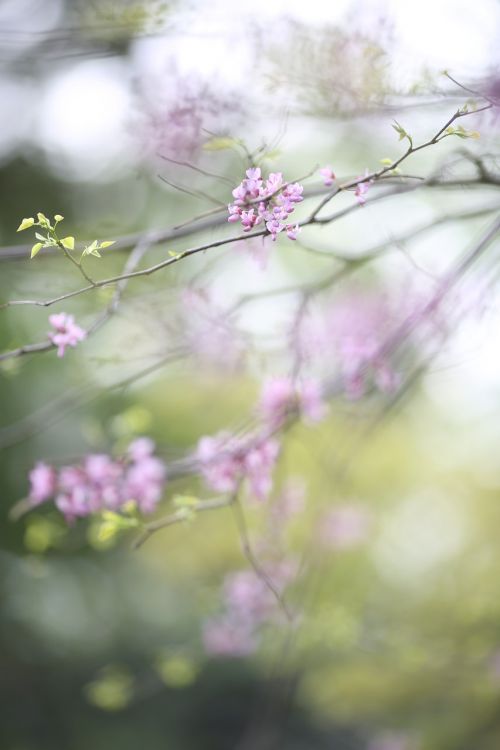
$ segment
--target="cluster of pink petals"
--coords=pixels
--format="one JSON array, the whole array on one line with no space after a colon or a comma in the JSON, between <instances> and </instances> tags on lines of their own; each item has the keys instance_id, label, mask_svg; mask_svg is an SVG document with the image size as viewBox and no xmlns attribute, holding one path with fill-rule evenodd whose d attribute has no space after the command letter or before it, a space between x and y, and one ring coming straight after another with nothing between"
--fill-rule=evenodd
<instances>
[{"instance_id":1,"label":"cluster of pink petals","mask_svg":"<svg viewBox=\"0 0 500 750\"><path fill-rule=\"evenodd\" d=\"M49 321L54 330L48 333L48 337L57 348L57 356L63 357L67 346L75 347L81 341L86 337L86 332L74 323L74 316L62 312L62 313L53 314L49 316Z\"/></svg>"},{"instance_id":2,"label":"cluster of pink petals","mask_svg":"<svg viewBox=\"0 0 500 750\"><path fill-rule=\"evenodd\" d=\"M58 470L40 461L29 474L30 484L29 501L33 507L45 501L52 500L68 521L104 510L119 511L127 502L134 500L142 513L152 513L162 496L166 478L166 469L164 463L154 455L154 442L147 438L139 438L130 444L125 458L117 460L106 454L89 454L81 464L65 466Z\"/></svg>"},{"instance_id":3,"label":"cluster of pink petals","mask_svg":"<svg viewBox=\"0 0 500 750\"><path fill-rule=\"evenodd\" d=\"M373 181L374 180L367 179L366 181L360 182L356 185L354 192L357 201L359 205L364 205L366 202L366 195ZM368 168L365 172L365 177L367 177L369 173Z\"/></svg>"},{"instance_id":4,"label":"cluster of pink petals","mask_svg":"<svg viewBox=\"0 0 500 750\"><path fill-rule=\"evenodd\" d=\"M330 166L325 166L318 171L323 176L324 185L328 187L333 185L336 176Z\"/></svg>"},{"instance_id":5,"label":"cluster of pink petals","mask_svg":"<svg viewBox=\"0 0 500 750\"><path fill-rule=\"evenodd\" d=\"M232 192L235 201L228 205L229 216L228 223L241 222L244 232L249 232L256 226L264 222L273 240L276 240L277 235L284 230L290 240L295 240L300 230L299 225L288 223L288 217L295 210L295 205L303 200L303 187L297 183L284 183L282 173L271 173L264 183L259 167L247 169L245 179Z\"/></svg>"},{"instance_id":6,"label":"cluster of pink petals","mask_svg":"<svg viewBox=\"0 0 500 750\"><path fill-rule=\"evenodd\" d=\"M395 371L389 354L383 352L383 345L398 323L394 306L384 294L378 291L350 289L336 297L328 307L317 315L310 314L303 319L299 328L297 345L301 357L324 360L325 352L330 352L337 361L345 395L352 400L361 398L371 384L384 393L393 393L399 388L401 379L399 374Z\"/></svg>"},{"instance_id":7,"label":"cluster of pink petals","mask_svg":"<svg viewBox=\"0 0 500 750\"><path fill-rule=\"evenodd\" d=\"M259 641L259 628L266 623L276 619L279 612L275 596L263 580L257 576L254 570L243 570L228 574L225 579L222 592L223 612L219 617L208 620L203 626L203 642L206 652L215 656L228 656L239 657L249 655L257 649ZM295 567L285 563L273 566L269 573L274 585L280 590L288 584L295 573Z\"/></svg>"},{"instance_id":8,"label":"cluster of pink petals","mask_svg":"<svg viewBox=\"0 0 500 750\"><path fill-rule=\"evenodd\" d=\"M251 494L259 500L266 498L271 491L273 482L272 474L279 452L279 442L271 438L252 438L242 439L234 437L227 433L219 433L218 435L201 437L195 454L204 480L208 487L216 492L229 493L235 492L242 481L246 481Z\"/></svg>"},{"instance_id":9,"label":"cluster of pink petals","mask_svg":"<svg viewBox=\"0 0 500 750\"><path fill-rule=\"evenodd\" d=\"M264 384L261 395L258 410L268 425L272 428L277 428L283 425L287 417L297 412L307 420L311 422L320 422L326 414L326 406L322 398L321 387L317 381L308 379L295 383L288 377L272 378Z\"/></svg>"}]
</instances>

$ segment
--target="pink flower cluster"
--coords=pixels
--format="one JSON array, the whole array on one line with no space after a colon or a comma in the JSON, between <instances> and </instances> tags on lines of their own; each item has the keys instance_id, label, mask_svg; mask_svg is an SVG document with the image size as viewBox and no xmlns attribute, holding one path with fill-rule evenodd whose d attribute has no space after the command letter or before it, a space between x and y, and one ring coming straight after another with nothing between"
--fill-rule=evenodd
<instances>
[{"instance_id":1,"label":"pink flower cluster","mask_svg":"<svg viewBox=\"0 0 500 750\"><path fill-rule=\"evenodd\" d=\"M258 646L258 631L261 626L278 616L278 606L274 595L262 579L251 569L229 573L225 579L222 592L223 612L220 617L211 619L204 624L203 633L203 641L206 652L215 656L246 656L254 652ZM270 573L273 584L279 589L284 588L290 581L295 571L294 567L287 564L275 565Z\"/></svg>"},{"instance_id":2,"label":"pink flower cluster","mask_svg":"<svg viewBox=\"0 0 500 750\"><path fill-rule=\"evenodd\" d=\"M284 183L282 173L271 173L264 184L260 168L249 168L246 172L246 178L232 192L235 201L228 205L229 216L228 222L241 222L244 232L252 231L253 227L263 222L274 241L280 232L285 231L289 239L295 240L300 230L299 225L288 223L288 217L295 210L295 205L303 200L303 187L297 183Z\"/></svg>"},{"instance_id":3,"label":"pink flower cluster","mask_svg":"<svg viewBox=\"0 0 500 750\"><path fill-rule=\"evenodd\" d=\"M354 193L358 204L362 206L366 203L366 195L373 181L374 180L366 180L366 181L358 183L355 188ZM365 178L369 173L368 168L365 172Z\"/></svg>"},{"instance_id":4,"label":"pink flower cluster","mask_svg":"<svg viewBox=\"0 0 500 750\"><path fill-rule=\"evenodd\" d=\"M317 422L322 420L326 413L326 406L322 399L321 388L315 380L307 379L298 383L294 383L291 378L285 377L270 379L263 387L258 410L268 425L273 429L282 426L290 414L298 412L310 422Z\"/></svg>"},{"instance_id":5,"label":"pink flower cluster","mask_svg":"<svg viewBox=\"0 0 500 750\"><path fill-rule=\"evenodd\" d=\"M54 330L48 333L48 337L57 348L57 357L63 357L67 346L75 347L81 341L86 337L86 332L74 323L74 316L61 312L63 313L53 314L49 316L49 321Z\"/></svg>"},{"instance_id":6,"label":"pink flower cluster","mask_svg":"<svg viewBox=\"0 0 500 750\"><path fill-rule=\"evenodd\" d=\"M383 393L394 393L400 386L400 375L394 370L390 355L383 352L383 345L398 323L397 306L381 291L351 288L341 293L324 309L312 311L302 320L299 328L297 345L301 357L325 360L325 352L330 352L337 361L346 396L353 400L362 397L372 384Z\"/></svg>"},{"instance_id":7,"label":"pink flower cluster","mask_svg":"<svg viewBox=\"0 0 500 750\"><path fill-rule=\"evenodd\" d=\"M227 433L219 433L218 435L201 437L196 452L196 457L199 464L201 473L207 486L216 492L229 493L235 492L242 481L246 481L252 495L258 499L265 499L271 491L273 482L272 474L279 452L279 444L276 440L268 438L250 438L245 440L234 437Z\"/></svg>"},{"instance_id":8,"label":"pink flower cluster","mask_svg":"<svg viewBox=\"0 0 500 750\"><path fill-rule=\"evenodd\" d=\"M318 170L323 177L324 185L328 187L333 185L336 176L330 166L326 166Z\"/></svg>"},{"instance_id":9,"label":"pink flower cluster","mask_svg":"<svg viewBox=\"0 0 500 750\"><path fill-rule=\"evenodd\" d=\"M150 513L154 511L162 495L166 479L166 469L164 463L154 455L155 444L148 438L139 438L130 444L125 458L116 460L105 454L89 454L80 465L64 466L58 470L42 462L37 463L29 475L31 487L28 499L33 506L52 499L68 521L104 510L120 510L127 502L134 500L142 513Z\"/></svg>"}]
</instances>

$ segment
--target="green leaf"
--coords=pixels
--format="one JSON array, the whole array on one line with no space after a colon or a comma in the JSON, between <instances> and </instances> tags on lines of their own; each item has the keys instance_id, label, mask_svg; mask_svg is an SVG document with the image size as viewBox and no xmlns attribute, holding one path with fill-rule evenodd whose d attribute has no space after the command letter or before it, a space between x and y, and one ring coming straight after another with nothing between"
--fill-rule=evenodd
<instances>
[{"instance_id":1,"label":"green leaf","mask_svg":"<svg viewBox=\"0 0 500 750\"><path fill-rule=\"evenodd\" d=\"M45 242L47 241L47 237L44 236L37 232L35 232L35 237L39 240L43 242Z\"/></svg>"},{"instance_id":2,"label":"green leaf","mask_svg":"<svg viewBox=\"0 0 500 750\"><path fill-rule=\"evenodd\" d=\"M39 242L34 245L33 246L31 250L31 259L35 257L36 255L40 250L43 246L43 243Z\"/></svg>"},{"instance_id":3,"label":"green leaf","mask_svg":"<svg viewBox=\"0 0 500 750\"><path fill-rule=\"evenodd\" d=\"M23 231L31 227L35 224L35 222L34 218L30 217L31 218L24 218L16 231L19 232L19 231Z\"/></svg>"},{"instance_id":4,"label":"green leaf","mask_svg":"<svg viewBox=\"0 0 500 750\"><path fill-rule=\"evenodd\" d=\"M393 160L389 158L382 158L384 159L380 159L380 163L385 166L390 166L393 162Z\"/></svg>"},{"instance_id":5,"label":"green leaf","mask_svg":"<svg viewBox=\"0 0 500 750\"><path fill-rule=\"evenodd\" d=\"M223 136L219 137L215 137L208 141L203 145L203 149L207 151L215 151L226 150L232 148L240 142L239 140L228 136Z\"/></svg>"},{"instance_id":6,"label":"green leaf","mask_svg":"<svg viewBox=\"0 0 500 750\"><path fill-rule=\"evenodd\" d=\"M94 240L93 242L84 249L82 255L95 255L100 258L100 254L97 251L99 245L97 240Z\"/></svg>"},{"instance_id":7,"label":"green leaf","mask_svg":"<svg viewBox=\"0 0 500 750\"><path fill-rule=\"evenodd\" d=\"M100 248L103 249L113 245L117 241L105 241L100 244Z\"/></svg>"},{"instance_id":8,"label":"green leaf","mask_svg":"<svg viewBox=\"0 0 500 750\"><path fill-rule=\"evenodd\" d=\"M69 250L74 250L75 238L71 236L69 236L60 240L60 244L65 248Z\"/></svg>"},{"instance_id":9,"label":"green leaf","mask_svg":"<svg viewBox=\"0 0 500 750\"><path fill-rule=\"evenodd\" d=\"M37 215L39 225L46 228L52 228L48 219L44 214L39 212Z\"/></svg>"},{"instance_id":10,"label":"green leaf","mask_svg":"<svg viewBox=\"0 0 500 750\"><path fill-rule=\"evenodd\" d=\"M405 137L409 137L405 129L395 120L394 119L394 123L391 125L394 130L398 133L400 141L404 139Z\"/></svg>"}]
</instances>

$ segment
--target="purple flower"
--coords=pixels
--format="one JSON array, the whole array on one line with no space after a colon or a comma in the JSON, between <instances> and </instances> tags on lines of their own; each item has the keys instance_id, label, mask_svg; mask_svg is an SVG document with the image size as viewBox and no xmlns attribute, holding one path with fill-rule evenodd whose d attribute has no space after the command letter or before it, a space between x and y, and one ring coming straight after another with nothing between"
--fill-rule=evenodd
<instances>
[{"instance_id":1,"label":"purple flower","mask_svg":"<svg viewBox=\"0 0 500 750\"><path fill-rule=\"evenodd\" d=\"M356 186L354 191L356 199L359 205L364 205L366 202L366 195L373 181L374 180L368 180L363 182L359 182ZM365 172L365 178L370 174L367 168Z\"/></svg>"},{"instance_id":2,"label":"purple flower","mask_svg":"<svg viewBox=\"0 0 500 750\"><path fill-rule=\"evenodd\" d=\"M330 166L326 166L318 170L322 176L324 181L324 185L328 187L329 186L333 185L336 176Z\"/></svg>"},{"instance_id":3,"label":"purple flower","mask_svg":"<svg viewBox=\"0 0 500 750\"><path fill-rule=\"evenodd\" d=\"M291 240L296 240L298 235L301 230L298 224L294 225L296 226L291 225L287 225L286 227L286 231L287 237Z\"/></svg>"},{"instance_id":4,"label":"purple flower","mask_svg":"<svg viewBox=\"0 0 500 750\"><path fill-rule=\"evenodd\" d=\"M251 438L245 441L236 438L226 433L220 433L215 436L205 436L200 439L196 453L196 457L200 465L200 470L208 487L218 492L231 493L236 491L241 481L246 480L251 493L258 499L264 499L272 489L272 474L279 452L279 445L276 440Z\"/></svg>"},{"instance_id":5,"label":"purple flower","mask_svg":"<svg viewBox=\"0 0 500 750\"><path fill-rule=\"evenodd\" d=\"M59 471L42 463L38 463L30 473L31 488L29 498L33 506L54 497L56 507L62 512L68 522L72 522L77 518L108 509L119 511L129 500L134 500L143 513L149 513L155 510L157 504L162 496L167 474L165 465L161 460L153 455L155 446L152 440L144 437L133 441L128 448L128 459L116 460L106 454L91 454L85 457L81 464L62 467Z\"/></svg>"},{"instance_id":6,"label":"purple flower","mask_svg":"<svg viewBox=\"0 0 500 750\"><path fill-rule=\"evenodd\" d=\"M74 323L74 316L64 313L55 314L49 315L49 322L55 330L53 332L49 332L48 336L54 345L58 347L57 356L61 357L64 356L66 346L74 347L86 337L86 332Z\"/></svg>"},{"instance_id":7,"label":"purple flower","mask_svg":"<svg viewBox=\"0 0 500 750\"><path fill-rule=\"evenodd\" d=\"M320 421L325 415L326 407L323 401L319 384L309 379L295 385L290 378L283 377L270 380L264 385L258 409L266 421L273 429L282 425L290 413L298 411L312 422Z\"/></svg>"},{"instance_id":8,"label":"purple flower","mask_svg":"<svg viewBox=\"0 0 500 750\"><path fill-rule=\"evenodd\" d=\"M266 227L274 241L278 234L285 229L289 239L295 240L299 231L299 225L285 224L288 218L295 208L295 204L303 200L303 188L299 183L283 184L283 174L271 172L264 185L259 167L246 170L246 177L232 192L235 202L228 204L228 222L233 223L240 221L243 227L243 231L247 232L262 221L266 221ZM258 198L260 198L256 210L254 207Z\"/></svg>"},{"instance_id":9,"label":"purple flower","mask_svg":"<svg viewBox=\"0 0 500 750\"><path fill-rule=\"evenodd\" d=\"M31 505L37 505L53 497L56 490L56 472L53 467L42 462L38 462L29 474L30 484L29 500Z\"/></svg>"}]
</instances>

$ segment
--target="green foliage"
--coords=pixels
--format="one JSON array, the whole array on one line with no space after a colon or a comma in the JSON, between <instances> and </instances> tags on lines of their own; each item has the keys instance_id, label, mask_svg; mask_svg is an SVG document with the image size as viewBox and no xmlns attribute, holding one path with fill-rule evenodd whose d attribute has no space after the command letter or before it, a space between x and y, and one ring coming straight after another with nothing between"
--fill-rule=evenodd
<instances>
[{"instance_id":1,"label":"green foliage","mask_svg":"<svg viewBox=\"0 0 500 750\"><path fill-rule=\"evenodd\" d=\"M85 696L90 703L103 710L108 711L118 711L124 709L129 703L132 697L133 691L133 680L128 670L124 667L120 665L109 665L101 671L98 677L93 681L87 684L84 690Z\"/></svg>"},{"instance_id":2,"label":"green foliage","mask_svg":"<svg viewBox=\"0 0 500 750\"><path fill-rule=\"evenodd\" d=\"M480 132L473 130L466 130L463 126L459 125L460 126L451 126L447 128L445 132L447 136L454 135L460 138L465 139L480 139Z\"/></svg>"},{"instance_id":3,"label":"green foliage","mask_svg":"<svg viewBox=\"0 0 500 750\"><path fill-rule=\"evenodd\" d=\"M56 231L57 225L65 218L59 214L55 214L53 223L42 213L37 213L37 221L32 217L24 218L16 231L21 232L34 226L38 226L46 232L45 235L35 231L35 236L38 242L34 244L31 250L31 258L33 259L42 248L58 247L66 251L73 251L75 248L75 237L71 236L67 236L63 238L59 238ZM101 256L99 251L107 248L115 244L115 241L101 241L95 240L83 248L81 258L90 255L100 258Z\"/></svg>"},{"instance_id":4,"label":"green foliage","mask_svg":"<svg viewBox=\"0 0 500 750\"><path fill-rule=\"evenodd\" d=\"M218 151L231 149L235 147L242 144L242 140L227 136L216 136L207 141L203 146L203 149L207 151Z\"/></svg>"},{"instance_id":5,"label":"green foliage","mask_svg":"<svg viewBox=\"0 0 500 750\"><path fill-rule=\"evenodd\" d=\"M393 124L391 126L396 132L399 136L399 141L406 139L408 140L410 147L413 145L412 137L409 134L405 129L398 121L394 120Z\"/></svg>"}]
</instances>

